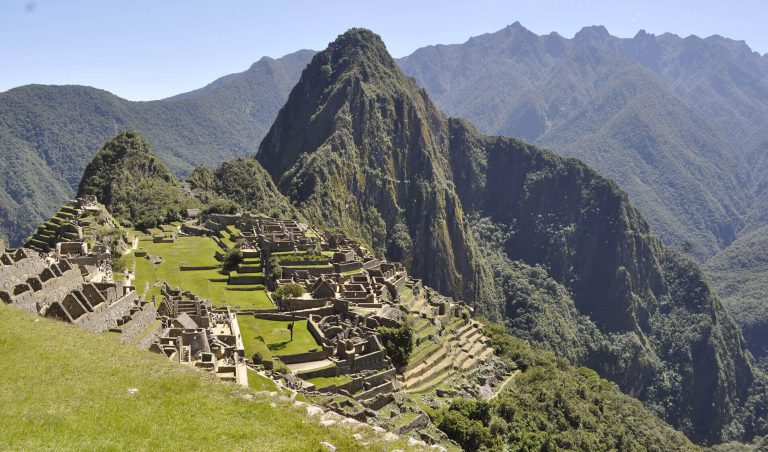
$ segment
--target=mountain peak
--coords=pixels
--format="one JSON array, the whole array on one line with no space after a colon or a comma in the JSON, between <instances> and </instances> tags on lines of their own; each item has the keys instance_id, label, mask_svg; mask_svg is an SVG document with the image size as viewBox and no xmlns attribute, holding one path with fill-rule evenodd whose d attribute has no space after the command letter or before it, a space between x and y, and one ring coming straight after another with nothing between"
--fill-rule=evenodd
<instances>
[{"instance_id":1,"label":"mountain peak","mask_svg":"<svg viewBox=\"0 0 768 452\"><path fill-rule=\"evenodd\" d=\"M262 142L257 153L264 167L276 179L293 165L300 154L306 149L317 149L328 137L327 132L332 129L334 121L346 116L357 109L349 106L359 102L363 104L378 96L394 99L409 99L418 103L418 86L403 74L387 50L380 36L367 29L353 28L340 35L324 50L316 54L304 71L298 83L294 88L270 131ZM282 155L279 159L270 153L279 147L296 153L292 156ZM281 141L290 139L302 144L295 146L277 146ZM303 128L295 128L294 124L314 124L313 134Z\"/></svg>"},{"instance_id":2,"label":"mountain peak","mask_svg":"<svg viewBox=\"0 0 768 452\"><path fill-rule=\"evenodd\" d=\"M506 28L512 30L523 30L528 31L519 21L515 21L515 22L507 26Z\"/></svg>"},{"instance_id":3,"label":"mountain peak","mask_svg":"<svg viewBox=\"0 0 768 452\"><path fill-rule=\"evenodd\" d=\"M592 26L587 26L583 27L580 31L575 34L573 40L578 43L584 43L599 42L604 41L611 37L610 33L608 31L604 26L600 25L594 25Z\"/></svg>"},{"instance_id":4,"label":"mountain peak","mask_svg":"<svg viewBox=\"0 0 768 452\"><path fill-rule=\"evenodd\" d=\"M381 37L368 29L360 28L352 28L337 37L325 50L320 52L315 56L307 69L319 70L319 77L310 77L307 81L313 80L333 84L348 76L352 76L366 82L373 80L385 80L394 77L399 71L394 60L389 53Z\"/></svg>"},{"instance_id":5,"label":"mountain peak","mask_svg":"<svg viewBox=\"0 0 768 452\"><path fill-rule=\"evenodd\" d=\"M639 41L643 41L656 38L654 37L656 36L652 33L648 33L645 29L640 29L636 34L633 39Z\"/></svg>"},{"instance_id":6,"label":"mountain peak","mask_svg":"<svg viewBox=\"0 0 768 452\"><path fill-rule=\"evenodd\" d=\"M351 28L344 33L338 36L334 42L330 44L330 47L349 46L357 47L364 44L379 46L386 49L386 47L381 37L369 29L363 28Z\"/></svg>"}]
</instances>

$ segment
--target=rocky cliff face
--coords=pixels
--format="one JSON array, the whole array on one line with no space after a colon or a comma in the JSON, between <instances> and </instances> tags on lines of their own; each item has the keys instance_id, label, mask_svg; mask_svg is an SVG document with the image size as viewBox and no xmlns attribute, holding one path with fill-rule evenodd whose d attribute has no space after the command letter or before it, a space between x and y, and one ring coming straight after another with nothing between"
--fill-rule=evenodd
<instances>
[{"instance_id":1,"label":"rocky cliff face","mask_svg":"<svg viewBox=\"0 0 768 452\"><path fill-rule=\"evenodd\" d=\"M413 75L447 114L468 119L485 133L515 136L581 160L617 182L630 197L665 243L678 247L703 260L731 243L744 225L751 204L750 173L755 174L740 153L756 144L754 122L765 115L765 90L750 57L726 56L710 38L680 38L669 34L654 36L641 32L633 39L613 38L604 27L586 27L569 40L555 33L539 36L516 23L496 32L473 37L463 44L427 46L398 61L406 74Z\"/></svg>"},{"instance_id":2,"label":"rocky cliff face","mask_svg":"<svg viewBox=\"0 0 768 452\"><path fill-rule=\"evenodd\" d=\"M510 268L509 261L535 265L546 275L529 284L534 292L543 289L535 284L556 285L559 307L564 322L577 316L582 332L561 336L555 350L567 350L562 338L580 352L567 355L598 370L697 441L713 443L725 438L749 436L765 428L759 393L755 390L762 375L754 370L738 330L725 312L696 265L667 251L618 186L575 159L565 159L515 139L484 136L464 121L445 118L424 93L396 67L379 37L366 30L354 29L341 36L309 64L256 154L283 193L312 221L340 229L369 243L379 252L408 262L411 272L438 289L468 300L482 313L497 319L507 315L527 315L532 331L550 320L526 314L516 301L515 283L505 286L499 275L513 276L529 267ZM487 244L476 242L469 218L485 218L509 231L499 243L496 259L478 250ZM551 296L533 294L527 306L550 302ZM763 421L744 424L746 418Z\"/></svg>"}]
</instances>

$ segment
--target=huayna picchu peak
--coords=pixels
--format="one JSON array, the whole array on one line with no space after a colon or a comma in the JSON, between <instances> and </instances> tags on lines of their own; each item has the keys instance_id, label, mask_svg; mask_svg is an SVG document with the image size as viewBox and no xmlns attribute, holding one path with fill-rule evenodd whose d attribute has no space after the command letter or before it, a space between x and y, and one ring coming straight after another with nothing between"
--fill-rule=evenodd
<instances>
[{"instance_id":1,"label":"huayna picchu peak","mask_svg":"<svg viewBox=\"0 0 768 452\"><path fill-rule=\"evenodd\" d=\"M768 315L762 298L767 226L761 223L765 134L758 130L768 65L743 42L640 32L629 40L610 35L611 24L584 27L571 38L536 34L517 22L496 32L472 37L463 44L427 46L400 60L393 58L381 36L366 28L349 28L320 51L302 50L277 59L263 57L244 71L158 101L131 102L89 87L31 85L0 93L0 222L0 344L5 391L0 391L0 449L176 449L375 450L466 451L603 450L629 451L761 450L768 445L768 353L763 335ZM31 207L14 217L3 210L15 204ZM45 189L31 183L36 177L50 182Z\"/></svg>"},{"instance_id":2,"label":"huayna picchu peak","mask_svg":"<svg viewBox=\"0 0 768 452\"><path fill-rule=\"evenodd\" d=\"M694 263L664 247L619 187L576 159L565 159L516 139L484 136L465 121L445 118L423 91L395 65L378 36L367 30L352 29L313 57L255 155L270 173L282 191L310 221L343 231L389 257L408 256L409 271L437 289L469 302L478 312L498 322L525 315L534 322L515 334L528 336L541 346L553 346L561 331L577 328L528 311L538 311L536 293L547 293L534 282L534 293L521 293L508 269L513 262L542 266L546 275L567 290L562 309L574 306L587 331L576 331L569 347L582 349L580 364L592 367L698 441L718 442L733 436L732 430L757 402L764 376L754 368L738 330ZM489 259L488 238L477 232L476 223L482 221L504 232ZM680 322L695 322L683 339L673 333ZM679 289L681 285L704 288L698 295ZM750 428L734 436L762 434Z\"/></svg>"},{"instance_id":3,"label":"huayna picchu peak","mask_svg":"<svg viewBox=\"0 0 768 452\"><path fill-rule=\"evenodd\" d=\"M477 297L479 275L473 240L463 219L459 200L450 183L452 177L447 152L448 137L445 119L415 82L401 73L378 36L368 30L354 29L341 36L324 51L317 54L305 70L261 145L256 157L273 177L281 191L311 220L333 227L337 227L371 245L377 252L404 253L410 256L410 268L439 290L473 300Z\"/></svg>"}]
</instances>

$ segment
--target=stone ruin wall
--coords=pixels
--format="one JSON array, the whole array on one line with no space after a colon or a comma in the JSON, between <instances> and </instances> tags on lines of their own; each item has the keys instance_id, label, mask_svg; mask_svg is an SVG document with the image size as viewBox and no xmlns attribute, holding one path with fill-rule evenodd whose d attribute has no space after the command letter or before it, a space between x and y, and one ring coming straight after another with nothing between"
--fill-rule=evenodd
<instances>
[{"instance_id":1,"label":"stone ruin wall","mask_svg":"<svg viewBox=\"0 0 768 452\"><path fill-rule=\"evenodd\" d=\"M152 303L146 303L131 315L131 320L121 326L121 336L120 341L123 343L133 342L156 318L156 312Z\"/></svg>"},{"instance_id":2,"label":"stone ruin wall","mask_svg":"<svg viewBox=\"0 0 768 452\"><path fill-rule=\"evenodd\" d=\"M94 332L104 332L115 326L118 319L122 319L125 316L130 315L131 308L135 306L134 301L138 298L134 290L111 303L108 301L94 308L93 312L87 313L80 317L76 323L76 325Z\"/></svg>"}]
</instances>

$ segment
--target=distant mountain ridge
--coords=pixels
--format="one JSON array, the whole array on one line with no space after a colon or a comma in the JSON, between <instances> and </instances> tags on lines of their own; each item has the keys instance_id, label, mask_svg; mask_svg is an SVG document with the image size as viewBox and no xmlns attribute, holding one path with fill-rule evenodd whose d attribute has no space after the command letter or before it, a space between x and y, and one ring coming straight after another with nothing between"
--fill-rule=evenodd
<instances>
[{"instance_id":1,"label":"distant mountain ridge","mask_svg":"<svg viewBox=\"0 0 768 452\"><path fill-rule=\"evenodd\" d=\"M704 39L692 36L684 39L671 34L656 36L641 31L632 39L615 38L602 26L586 27L569 40L555 33L539 36L516 23L496 32L474 37L462 44L428 46L398 61L406 73L416 77L447 113L472 120L484 132L518 136L587 162L609 177L614 178L630 195L667 243L682 247L687 241L695 255L704 260L732 242L760 208L755 202L754 178L761 176L751 165L765 151L763 126L768 118L768 58L750 51L746 44L715 36Z\"/></svg>"},{"instance_id":2,"label":"distant mountain ridge","mask_svg":"<svg viewBox=\"0 0 768 452\"><path fill-rule=\"evenodd\" d=\"M474 37L462 44L428 46L398 61L405 72L417 78L445 112L472 120L484 132L519 136L564 155L576 157L618 182L664 241L701 261L713 260L706 266L725 295L726 304L744 330L749 348L762 361L767 354L763 337L766 333L765 301L757 289L763 286L757 259L748 244L755 245L768 222L768 93L768 56L755 53L744 43L719 36L682 38L670 33L655 36L642 30L631 39L616 38L601 26L585 27L569 40L555 33L539 36L516 23L496 32ZM751 262L750 266L729 269L725 264Z\"/></svg>"},{"instance_id":3,"label":"distant mountain ridge","mask_svg":"<svg viewBox=\"0 0 768 452\"><path fill-rule=\"evenodd\" d=\"M0 237L17 246L34 230L35 225L55 212L56 206L73 196L86 164L102 143L122 130L131 129L141 130L144 137L154 143L171 171L177 175L187 175L199 164L215 166L225 160L253 153L313 52L300 51L278 59L263 58L241 73L223 77L201 89L158 101L140 102L127 101L102 90L81 86L56 86L28 85L0 93L0 173L4 176L0 182Z\"/></svg>"},{"instance_id":4,"label":"distant mountain ridge","mask_svg":"<svg viewBox=\"0 0 768 452\"><path fill-rule=\"evenodd\" d=\"M726 246L739 235L768 223L768 197L764 155L768 152L768 134L760 126L768 118L767 57L751 51L745 43L716 36L682 38L669 33L657 36L641 31L632 39L613 38L603 26L586 27L569 40L555 33L539 37L517 23L497 32L475 37L463 44L429 46L397 61L407 74L415 76L445 112L472 120L482 131L520 137L582 159L615 180L627 190L666 243L687 248L702 261ZM15 174L1 186L0 215L5 236L17 244L29 231L14 218L20 205L35 219L47 218L64 197L67 185L73 190L90 154L107 138L128 127L139 130L160 149L171 170L182 177L199 164L213 165L255 149L314 51L302 50L278 59L262 58L246 71L222 77L202 88L158 101L129 102L99 90L83 87L26 86L0 93L0 150L5 156L13 149L31 148L37 155L22 158L32 169L29 179L58 180L45 190L56 192L56 203L44 203L41 189L32 182L26 195L14 186ZM602 96L614 109L613 116L601 117L591 103ZM648 114L652 105L666 112L662 119ZM629 125L636 129L632 137L621 134ZM43 108L53 110L53 115L35 113Z\"/></svg>"}]
</instances>

